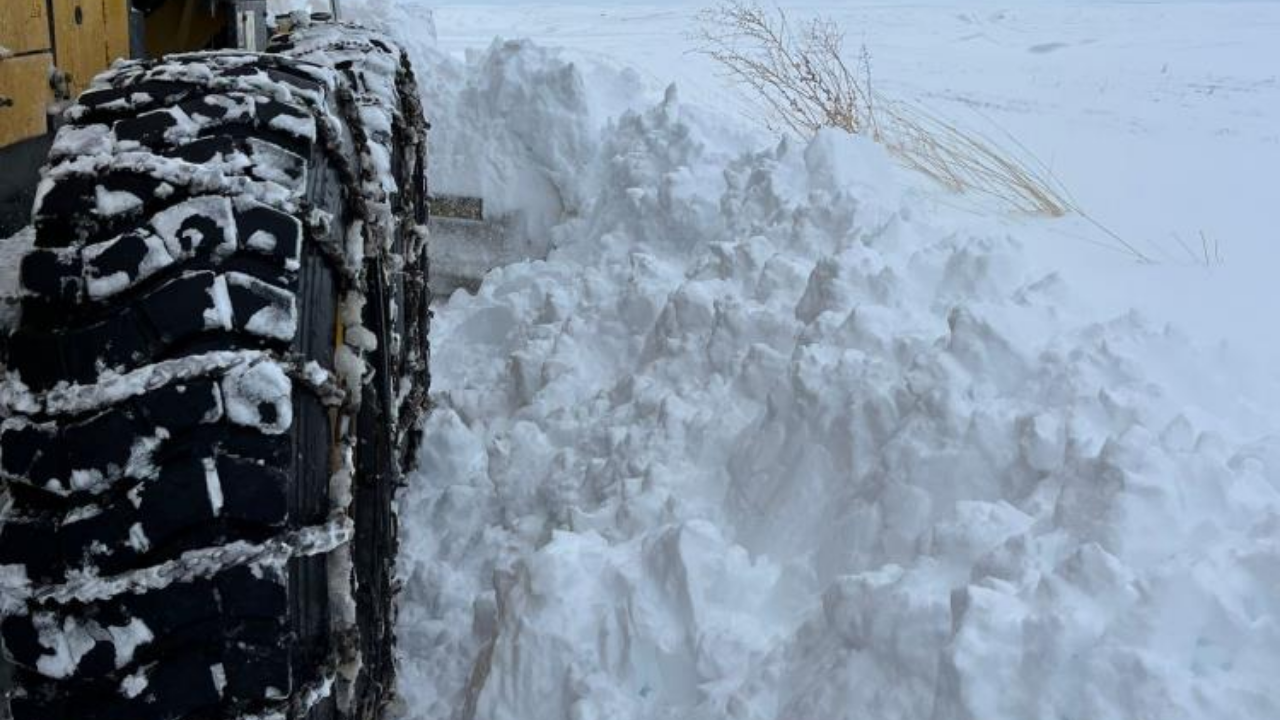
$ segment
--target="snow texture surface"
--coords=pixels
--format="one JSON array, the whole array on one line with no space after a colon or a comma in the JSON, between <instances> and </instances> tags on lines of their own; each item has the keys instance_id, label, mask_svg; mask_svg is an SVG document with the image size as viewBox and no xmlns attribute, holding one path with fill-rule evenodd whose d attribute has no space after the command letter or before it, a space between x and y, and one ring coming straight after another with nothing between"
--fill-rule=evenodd
<instances>
[{"instance_id":1,"label":"snow texture surface","mask_svg":"<svg viewBox=\"0 0 1280 720\"><path fill-rule=\"evenodd\" d=\"M1049 139L1045 156L1086 206L1163 259L1149 267L1085 241L1082 223L984 217L900 169L873 143L834 133L782 144L753 128L702 59L681 52L692 9L682 4L428 7L416 1L347 0L347 14L383 27L410 46L433 125L432 174L437 191L482 194L495 210L522 210L548 258L492 270L476 293L439 298L432 336L434 412L401 508L400 715L411 720L828 720L1274 719L1280 713L1280 392L1274 331L1253 318L1276 305L1274 244L1263 241L1276 184L1256 168L1280 165L1277 11L1267 3L1033 3L811 4L797 11L833 12L872 49L878 79L942 105L991 112L1023 139ZM277 365L216 358L205 365L105 381L94 397L115 398L184 375L235 368L222 385L228 414L255 425L287 424L289 379ZM1227 240L1225 264L1189 262L1164 236L1203 229ZM78 630L51 628L50 670L75 666ZM89 577L57 591L68 598L108 593ZM6 408L34 401L10 382L0 386ZM310 541L323 552L351 533L345 525ZM246 193L274 198L277 182L244 183ZM127 198L106 197L101 211L128 212ZM138 693L146 678L127 678L120 691ZM495 30L544 42L492 40ZM173 166L173 180L191 182L192 168ZM4 587L24 590L24 578L3 574ZM54 394L51 410L80 410ZM272 548L239 548L247 559Z\"/></svg>"},{"instance_id":2,"label":"snow texture surface","mask_svg":"<svg viewBox=\"0 0 1280 720\"><path fill-rule=\"evenodd\" d=\"M1161 286L1181 282L1212 289L1211 269L1174 263L1141 270L1072 238L1076 223L987 217L901 170L872 142L829 132L809 142L776 142L744 123L701 59L672 51L692 12L684 6L444 7L370 1L349 6L411 46L433 127L432 172L437 190L483 194L489 202L539 215L548 258L492 270L476 293L439 298L432 338L435 409L401 512L405 589L398 618L405 719L845 719L1277 718L1280 708L1273 681L1280 669L1280 387L1264 341L1240 343L1234 320L1209 328ZM966 87L974 104L1072 68L1095 93L1136 35L1153 56L1180 47L1178 27L1265 47L1255 26L1275 28L1280 16L1265 4L1006 9L941 2L908 10L829 6L858 18L908 80ZM1226 100L1257 153L1274 153L1277 93L1274 76ZM1092 176L1073 161L1066 170L1106 188L1124 120L1089 121L1087 105L1072 128L1091 133ZM1072 36L1108 32L1095 65L1038 38L1048 27ZM1024 37L1025 63L953 45L962 29L1001 46ZM912 48L949 42L943 68L914 67L892 57L897 40ZM1124 107L1152 122L1173 117L1168 85L1147 87L1156 99ZM495 28L542 35L573 48L490 39ZM1150 206L1137 197L1120 224L1144 227ZM1255 309L1260 286L1226 265ZM1187 57L1221 68L1234 58L1198 50ZM1193 93L1179 101L1199 120L1206 113ZM1164 320L1186 314L1190 331ZM1135 71L1123 83L1155 82Z\"/></svg>"}]
</instances>

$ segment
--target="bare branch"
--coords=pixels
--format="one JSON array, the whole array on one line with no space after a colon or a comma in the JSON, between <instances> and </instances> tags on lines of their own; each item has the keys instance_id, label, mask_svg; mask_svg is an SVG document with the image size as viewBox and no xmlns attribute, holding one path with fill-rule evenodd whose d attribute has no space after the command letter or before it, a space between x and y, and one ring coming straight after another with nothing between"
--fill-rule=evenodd
<instances>
[{"instance_id":1,"label":"bare branch","mask_svg":"<svg viewBox=\"0 0 1280 720\"><path fill-rule=\"evenodd\" d=\"M765 123L771 127L785 127L801 137L811 136L823 127L837 127L853 133L864 132L871 104L860 80L845 64L841 55L844 36L839 27L829 20L817 19L804 24L795 33L785 11L778 8L767 10L757 3L740 0L729 0L700 13L696 37L704 53L719 63L730 78L748 87L765 112Z\"/></svg>"}]
</instances>

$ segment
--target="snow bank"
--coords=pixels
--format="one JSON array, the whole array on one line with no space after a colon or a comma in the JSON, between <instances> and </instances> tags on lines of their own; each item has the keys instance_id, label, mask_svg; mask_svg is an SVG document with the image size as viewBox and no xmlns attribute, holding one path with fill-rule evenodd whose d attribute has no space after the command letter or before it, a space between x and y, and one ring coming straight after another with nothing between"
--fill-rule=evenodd
<instances>
[{"instance_id":1,"label":"snow bank","mask_svg":"<svg viewBox=\"0 0 1280 720\"><path fill-rule=\"evenodd\" d=\"M876 145L832 132L808 144L741 153L712 112L682 103L673 89L658 106L603 125L589 121L582 70L526 43L500 45L433 75L473 104L435 117L434 157L462 157L465 114L483 108L485 134L526 141L486 149L498 163L536 164L570 207L549 231L550 257L494 270L474 297L460 292L437 306L432 366L436 406L402 509L401 687L405 718L559 719L692 718L1009 718L1275 718L1280 710L1274 683L1280 663L1280 456L1274 386L1235 372L1233 362L1133 313L1098 320L1059 276L1040 268L1017 238L977 235L938 223Z\"/></svg>"}]
</instances>

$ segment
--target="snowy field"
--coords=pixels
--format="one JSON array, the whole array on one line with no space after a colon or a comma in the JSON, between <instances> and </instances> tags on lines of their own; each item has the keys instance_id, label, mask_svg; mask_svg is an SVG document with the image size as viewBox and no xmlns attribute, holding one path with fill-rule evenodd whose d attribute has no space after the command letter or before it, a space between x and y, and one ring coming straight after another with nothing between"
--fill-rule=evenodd
<instances>
[{"instance_id":1,"label":"snowy field","mask_svg":"<svg viewBox=\"0 0 1280 720\"><path fill-rule=\"evenodd\" d=\"M451 5L346 0L353 13L390 30L413 51L433 126L433 181L438 191L483 194L494 210L524 209L550 256L493 270L476 294L439 298L433 338L434 415L402 513L404 589L399 620L403 716L412 720L884 719L1063 720L1276 719L1280 709L1280 346L1271 316L1280 306L1275 208L1280 204L1280 5L1264 3L810 3L792 11L834 15L871 54L876 84L972 125L1008 130L1049 166L1089 212L1156 262L1141 264L1082 219L1019 219L939 190L900 169L873 143L835 133L781 145L754 125L742 100L691 47L694 4Z\"/></svg>"}]
</instances>

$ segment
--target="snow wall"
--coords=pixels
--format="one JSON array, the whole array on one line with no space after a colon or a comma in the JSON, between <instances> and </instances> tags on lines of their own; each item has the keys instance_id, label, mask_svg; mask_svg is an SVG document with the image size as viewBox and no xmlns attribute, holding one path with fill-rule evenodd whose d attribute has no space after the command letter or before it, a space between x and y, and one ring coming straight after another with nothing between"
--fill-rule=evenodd
<instances>
[{"instance_id":1,"label":"snow wall","mask_svg":"<svg viewBox=\"0 0 1280 720\"><path fill-rule=\"evenodd\" d=\"M1035 257L1036 243L1059 242L1031 223L1012 233L973 232L943 211L873 143L828 132L809 143L761 144L737 124L670 89L660 103L632 112L643 87L635 71L583 64L525 42L497 42L486 51L452 59L432 50L426 10L374 2L368 12L411 45L433 125L432 162L436 189L484 194L492 205L541 209L549 257L494 270L477 293L439 298L433 336L434 414L401 510L404 590L399 623L404 718L497 720L788 719L1158 720L1280 717L1280 459L1275 382L1220 348L1205 348L1134 313L1101 318L1087 309L1088 288L1072 287Z\"/></svg>"}]
</instances>

